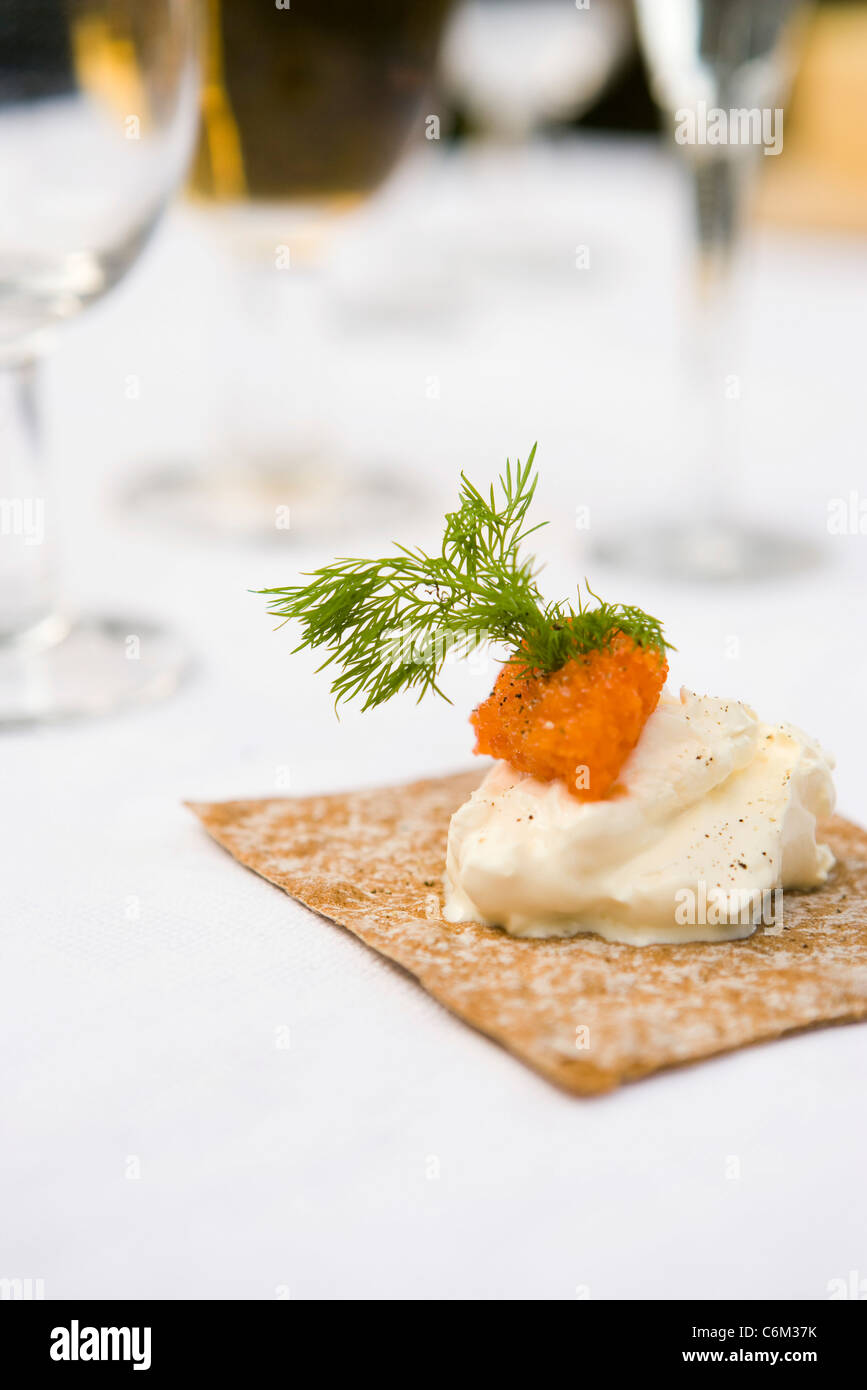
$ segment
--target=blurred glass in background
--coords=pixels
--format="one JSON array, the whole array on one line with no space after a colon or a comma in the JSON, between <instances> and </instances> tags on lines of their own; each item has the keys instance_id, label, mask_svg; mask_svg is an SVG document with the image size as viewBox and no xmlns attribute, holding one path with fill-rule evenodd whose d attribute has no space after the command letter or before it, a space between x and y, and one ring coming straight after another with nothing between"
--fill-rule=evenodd
<instances>
[{"instance_id":1,"label":"blurred glass in background","mask_svg":"<svg viewBox=\"0 0 867 1390\"><path fill-rule=\"evenodd\" d=\"M526 141L540 128L578 118L595 102L626 55L633 32L628 0L591 0L584 4L564 3L560 0L468 0L457 11L447 33L442 62L444 86L462 108L472 133L513 144Z\"/></svg>"},{"instance_id":2,"label":"blurred glass in background","mask_svg":"<svg viewBox=\"0 0 867 1390\"><path fill-rule=\"evenodd\" d=\"M201 459L172 463L134 485L135 509L221 535L285 540L275 526L275 509L286 508L306 533L336 529L341 515L351 514L355 525L366 507L379 520L401 504L400 479L375 474L364 457L346 457L328 425L340 408L322 353L323 270L339 224L380 186L417 130L433 83L439 40L452 0L294 0L290 7L276 7L272 0L208 0L206 61L200 137L191 187L199 201L208 256L217 259L223 318L213 349L213 419Z\"/></svg>"},{"instance_id":3,"label":"blurred glass in background","mask_svg":"<svg viewBox=\"0 0 867 1390\"><path fill-rule=\"evenodd\" d=\"M451 0L380 0L360 5L354 0L299 0L281 7L262 0L205 0L208 23L206 70L202 90L202 123L192 182L198 194L218 200L292 200L341 211L371 194L393 168L430 84L440 31Z\"/></svg>"},{"instance_id":4,"label":"blurred glass in background","mask_svg":"<svg viewBox=\"0 0 867 1390\"><path fill-rule=\"evenodd\" d=\"M138 618L123 616L75 619L58 600L54 568L56 525L43 468L37 382L39 360L58 326L110 289L136 259L187 166L196 127L198 76L194 6L188 0L2 0L0 18L0 724L102 712L134 700L154 698L173 688L186 665L186 653L171 635Z\"/></svg>"},{"instance_id":5,"label":"blurred glass in background","mask_svg":"<svg viewBox=\"0 0 867 1390\"><path fill-rule=\"evenodd\" d=\"M807 8L797 0L636 0L639 34L651 84L691 184L694 240L693 323L688 356L694 412L691 454L692 494L681 513L608 542L602 553L609 559L679 577L710 579L746 578L800 569L814 559L811 550L786 533L752 525L740 512L738 501L741 443L733 427L738 415L727 407L726 386L732 358L732 275L750 197L760 165L782 154L786 100L801 35L795 22Z\"/></svg>"},{"instance_id":6,"label":"blurred glass in background","mask_svg":"<svg viewBox=\"0 0 867 1390\"><path fill-rule=\"evenodd\" d=\"M456 274L474 277L489 271L509 277L561 271L563 239L573 232L559 221L557 203L549 195L555 175L547 158L549 141L574 126L605 90L624 63L635 41L630 0L598 0L576 5L573 0L468 0L456 10L443 46L441 86L460 114L465 157L470 168L476 196L455 231L451 252Z\"/></svg>"}]
</instances>

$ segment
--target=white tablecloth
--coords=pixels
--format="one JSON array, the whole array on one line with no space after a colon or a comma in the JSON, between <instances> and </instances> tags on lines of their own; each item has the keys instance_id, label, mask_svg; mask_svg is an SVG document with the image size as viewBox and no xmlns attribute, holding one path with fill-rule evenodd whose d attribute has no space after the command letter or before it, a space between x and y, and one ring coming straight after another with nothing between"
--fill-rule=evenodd
<instances>
[{"instance_id":1,"label":"white tablecloth","mask_svg":"<svg viewBox=\"0 0 867 1390\"><path fill-rule=\"evenodd\" d=\"M271 545L222 546L168 527L156 532L116 506L116 489L143 468L199 447L213 400L207 327L218 291L192 214L176 209L128 283L67 331L46 383L71 589L83 606L146 613L184 629L199 658L198 674L173 700L105 721L3 737L3 1161L2 1275L43 1279L46 1297L827 1297L829 1281L867 1275L863 1170L865 1026L818 1031L649 1079L594 1102L566 1097L439 1007L406 975L238 866L208 839L180 802L292 790L301 793L426 775L469 762L468 707L485 692L489 672L452 672L453 705L407 701L335 723L323 678L272 627L251 588L284 582L329 552L329 543L291 531ZM565 594L588 569L587 544L622 521L674 507L691 470L688 441L677 425L682 209L664 156L641 146L596 142L524 162L510 185L437 152L403 176L348 239L314 349L334 388L333 424L361 455L386 460L432 500L400 538L431 537L462 466L480 482L538 437L546 588ZM764 234L757 241L738 378L747 464L738 499L751 514L807 532L827 550L826 568L784 583L699 590L592 567L594 588L662 614L674 643L673 681L750 700L766 718L790 718L837 751L841 810L866 819L864 720L866 536L827 534L828 501L865 487L863 381L867 253L861 244ZM520 274L489 213L513 207L517 242L539 226L539 264ZM482 175L489 220L477 223L474 252L458 255ZM577 507L590 507L591 531L576 529ZM589 247L590 267L576 269L576 246Z\"/></svg>"}]
</instances>

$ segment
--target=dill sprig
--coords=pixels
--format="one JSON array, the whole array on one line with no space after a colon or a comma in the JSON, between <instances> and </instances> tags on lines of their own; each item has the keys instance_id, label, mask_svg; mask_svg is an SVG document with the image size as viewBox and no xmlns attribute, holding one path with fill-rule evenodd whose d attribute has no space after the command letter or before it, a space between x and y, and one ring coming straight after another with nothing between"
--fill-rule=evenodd
<instances>
[{"instance_id":1,"label":"dill sprig","mask_svg":"<svg viewBox=\"0 0 867 1390\"><path fill-rule=\"evenodd\" d=\"M535 558L519 556L520 545L546 522L528 526L525 520L537 486L534 446L525 464L508 462L498 484L483 495L462 473L459 508L446 515L441 552L434 555L396 544L394 554L378 559L341 558L310 573L306 584L258 591L269 597L269 612L283 621L299 621L302 635L296 650L321 647L327 654L319 670L334 664L340 668L330 687L337 703L364 695L363 710L379 705L401 690L418 688L420 700L429 690L445 697L437 681L447 660L466 656L484 643L504 644L513 650L509 659L523 669L552 673L574 657L608 647L617 631L631 636L638 644L666 650L661 623L635 606L604 603L584 584L596 607L589 607L578 591L577 608L565 602L545 603L536 584Z\"/></svg>"}]
</instances>

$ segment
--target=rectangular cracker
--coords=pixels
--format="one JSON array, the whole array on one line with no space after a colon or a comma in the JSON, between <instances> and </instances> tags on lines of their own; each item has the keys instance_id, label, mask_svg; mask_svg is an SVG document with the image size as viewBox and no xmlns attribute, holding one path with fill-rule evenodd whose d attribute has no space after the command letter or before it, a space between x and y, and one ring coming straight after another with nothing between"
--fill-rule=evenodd
<instances>
[{"instance_id":1,"label":"rectangular cracker","mask_svg":"<svg viewBox=\"0 0 867 1390\"><path fill-rule=\"evenodd\" d=\"M836 816L820 827L839 862L827 886L810 894L786 893L782 925L763 928L744 941L636 947L610 943L589 934L566 940L519 940L496 928L444 922L442 882L449 817L479 783L479 770L405 785L335 795L190 805L213 837L242 863L411 972L436 999L558 1085L582 1096L602 1092L657 1071L812 1026L858 1020L867 1016L867 832Z\"/></svg>"}]
</instances>

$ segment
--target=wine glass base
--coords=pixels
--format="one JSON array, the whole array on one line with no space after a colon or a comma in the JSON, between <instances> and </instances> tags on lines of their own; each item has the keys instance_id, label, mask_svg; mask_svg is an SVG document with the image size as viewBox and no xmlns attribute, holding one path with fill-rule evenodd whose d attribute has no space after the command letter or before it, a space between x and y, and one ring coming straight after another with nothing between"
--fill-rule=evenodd
<instances>
[{"instance_id":1,"label":"wine glass base","mask_svg":"<svg viewBox=\"0 0 867 1390\"><path fill-rule=\"evenodd\" d=\"M794 575L809 570L821 562L822 553L818 546L801 537L743 523L698 523L686 520L681 523L650 523L640 528L620 531L614 539L593 548L593 556L602 562L662 578L714 582L765 579Z\"/></svg>"},{"instance_id":2,"label":"wine glass base","mask_svg":"<svg viewBox=\"0 0 867 1390\"><path fill-rule=\"evenodd\" d=\"M417 491L399 475L363 464L338 470L316 453L287 460L257 461L205 471L192 465L165 466L134 480L121 501L138 518L162 529L168 526L219 540L284 543L342 536L349 533L387 528L407 514L418 500Z\"/></svg>"},{"instance_id":3,"label":"wine glass base","mask_svg":"<svg viewBox=\"0 0 867 1390\"><path fill-rule=\"evenodd\" d=\"M136 618L88 617L63 625L58 635L56 619L47 638L38 633L0 646L0 728L101 716L127 707L157 701L174 692L193 667L188 649L173 632Z\"/></svg>"}]
</instances>

